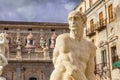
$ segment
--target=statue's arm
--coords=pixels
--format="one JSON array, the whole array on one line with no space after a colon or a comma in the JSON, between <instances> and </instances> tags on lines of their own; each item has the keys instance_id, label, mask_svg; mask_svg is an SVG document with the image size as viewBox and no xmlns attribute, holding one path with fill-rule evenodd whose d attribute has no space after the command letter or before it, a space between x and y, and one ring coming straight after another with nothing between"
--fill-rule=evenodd
<instances>
[{"instance_id":1,"label":"statue's arm","mask_svg":"<svg viewBox=\"0 0 120 80\"><path fill-rule=\"evenodd\" d=\"M62 34L57 37L55 47L53 51L53 63L55 67L56 61L57 59L61 52L62 55L62 53L66 53L68 51L68 47L66 45L67 42L66 35Z\"/></svg>"},{"instance_id":2,"label":"statue's arm","mask_svg":"<svg viewBox=\"0 0 120 80\"><path fill-rule=\"evenodd\" d=\"M59 35L56 40L55 49L54 47L53 54L53 60L54 68L55 66L57 62L56 62L58 58L60 51L61 44L60 46L61 37Z\"/></svg>"},{"instance_id":3,"label":"statue's arm","mask_svg":"<svg viewBox=\"0 0 120 80\"><path fill-rule=\"evenodd\" d=\"M56 47L55 47L53 51L53 61L54 67L56 65L56 61L59 55L59 53Z\"/></svg>"},{"instance_id":4,"label":"statue's arm","mask_svg":"<svg viewBox=\"0 0 120 80\"><path fill-rule=\"evenodd\" d=\"M95 63L94 62L96 61L94 61L96 53L96 48L92 43L90 46L91 50L90 48L91 51L89 61L88 61L86 70L85 74L87 78L87 80L95 80L95 73L94 75L95 67Z\"/></svg>"},{"instance_id":5,"label":"statue's arm","mask_svg":"<svg viewBox=\"0 0 120 80\"><path fill-rule=\"evenodd\" d=\"M69 47L67 41L68 43L68 37L65 36L67 35L61 35L57 37L55 47L53 53L53 62L55 66L56 62L56 61L59 55L60 56L61 54L61 57L59 58L61 62L64 66L65 68L71 70L73 65L70 61L70 57L67 55L69 51Z\"/></svg>"}]
</instances>

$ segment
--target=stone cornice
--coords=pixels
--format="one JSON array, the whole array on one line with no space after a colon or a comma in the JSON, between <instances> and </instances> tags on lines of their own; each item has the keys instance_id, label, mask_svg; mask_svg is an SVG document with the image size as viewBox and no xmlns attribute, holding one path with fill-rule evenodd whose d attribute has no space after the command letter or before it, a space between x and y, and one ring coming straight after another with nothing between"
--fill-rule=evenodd
<instances>
[{"instance_id":1,"label":"stone cornice","mask_svg":"<svg viewBox=\"0 0 120 80\"><path fill-rule=\"evenodd\" d=\"M66 23L57 23L43 22L22 22L8 21L0 21L0 27L9 27L9 28L11 27L24 28L22 27L26 28L30 28L28 27L32 28L30 27L35 28L68 28L68 24Z\"/></svg>"},{"instance_id":2,"label":"stone cornice","mask_svg":"<svg viewBox=\"0 0 120 80\"><path fill-rule=\"evenodd\" d=\"M98 0L97 2L92 5L89 9L87 9L85 13L88 15L92 10L93 12L94 7L95 8L105 0Z\"/></svg>"},{"instance_id":3,"label":"stone cornice","mask_svg":"<svg viewBox=\"0 0 120 80\"><path fill-rule=\"evenodd\" d=\"M32 63L30 62L35 63L39 63L37 62L44 63L52 63L52 60L8 60L8 62L12 63L16 62L21 63L30 63L28 62Z\"/></svg>"}]
</instances>

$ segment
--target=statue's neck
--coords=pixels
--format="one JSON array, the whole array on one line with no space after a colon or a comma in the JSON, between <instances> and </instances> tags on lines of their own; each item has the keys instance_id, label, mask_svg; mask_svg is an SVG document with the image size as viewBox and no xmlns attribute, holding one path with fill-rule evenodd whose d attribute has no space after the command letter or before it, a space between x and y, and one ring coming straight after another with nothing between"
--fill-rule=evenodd
<instances>
[{"instance_id":1,"label":"statue's neck","mask_svg":"<svg viewBox=\"0 0 120 80\"><path fill-rule=\"evenodd\" d=\"M70 37L75 40L77 41L81 41L83 36L79 33L77 33L77 34L72 31L70 31Z\"/></svg>"}]
</instances>

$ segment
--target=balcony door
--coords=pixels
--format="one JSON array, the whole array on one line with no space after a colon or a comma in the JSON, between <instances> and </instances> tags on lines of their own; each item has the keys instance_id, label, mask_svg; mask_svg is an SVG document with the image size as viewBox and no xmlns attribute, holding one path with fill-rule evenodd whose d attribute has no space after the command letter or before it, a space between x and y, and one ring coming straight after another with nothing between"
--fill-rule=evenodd
<instances>
[{"instance_id":1,"label":"balcony door","mask_svg":"<svg viewBox=\"0 0 120 80\"><path fill-rule=\"evenodd\" d=\"M113 20L113 8L112 4L110 6L109 4L108 10L109 18L109 22L110 24Z\"/></svg>"},{"instance_id":2,"label":"balcony door","mask_svg":"<svg viewBox=\"0 0 120 80\"><path fill-rule=\"evenodd\" d=\"M90 21L90 29L92 33L94 30L94 22L92 18Z\"/></svg>"},{"instance_id":3,"label":"balcony door","mask_svg":"<svg viewBox=\"0 0 120 80\"><path fill-rule=\"evenodd\" d=\"M112 46L114 47L111 47L111 51L112 59L112 63L116 62L118 60L117 49L116 51L116 46Z\"/></svg>"},{"instance_id":4,"label":"balcony door","mask_svg":"<svg viewBox=\"0 0 120 80\"><path fill-rule=\"evenodd\" d=\"M103 12L100 12L99 15L99 22L100 26L104 25L103 20Z\"/></svg>"}]
</instances>

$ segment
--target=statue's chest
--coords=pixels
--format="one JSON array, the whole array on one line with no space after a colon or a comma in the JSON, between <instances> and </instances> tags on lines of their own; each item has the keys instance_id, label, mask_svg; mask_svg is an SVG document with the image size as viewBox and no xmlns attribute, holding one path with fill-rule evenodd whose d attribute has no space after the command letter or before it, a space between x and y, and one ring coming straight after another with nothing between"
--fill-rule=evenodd
<instances>
[{"instance_id":1,"label":"statue's chest","mask_svg":"<svg viewBox=\"0 0 120 80\"><path fill-rule=\"evenodd\" d=\"M83 61L87 62L89 60L90 52L88 47L83 45L72 45L70 50L71 50L73 57L75 57L75 58L80 60Z\"/></svg>"}]
</instances>

